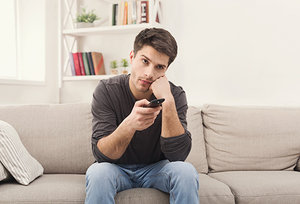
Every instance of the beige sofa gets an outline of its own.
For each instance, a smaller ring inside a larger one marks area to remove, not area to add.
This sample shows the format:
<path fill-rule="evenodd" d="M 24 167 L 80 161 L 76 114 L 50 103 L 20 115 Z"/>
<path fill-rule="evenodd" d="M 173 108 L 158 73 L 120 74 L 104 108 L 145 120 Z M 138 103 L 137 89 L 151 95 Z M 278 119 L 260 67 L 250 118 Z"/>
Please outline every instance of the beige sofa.
<path fill-rule="evenodd" d="M 201 110 L 195 107 L 189 107 L 188 114 L 188 127 L 192 134 L 193 146 L 187 161 L 193 163 L 199 173 L 200 188 L 199 193 L 200 203 L 221 204 L 241 203 L 282 204 L 300 203 L 300 172 L 294 169 L 300 170 L 299 158 L 300 154 L 300 108 L 252 107 L 232 107 L 212 105 L 204 105 Z M 32 156 L 38 160 L 44 168 L 44 174 L 26 186 L 19 184 L 12 180 L 0 182 L 0 203 L 84 203 L 85 195 L 85 173 L 87 169 L 94 161 L 91 151 L 91 146 L 90 142 L 92 117 L 89 104 L 63 104 L 61 105 L 32 105 L 0 106 L 0 119 L 9 123 L 16 129 L 20 136 L 22 142 Z M 145 204 L 156 203 L 169 203 L 169 198 L 167 194 L 154 189 L 132 189 L 118 193 L 115 199 L 117 203 L 141 203 Z"/>

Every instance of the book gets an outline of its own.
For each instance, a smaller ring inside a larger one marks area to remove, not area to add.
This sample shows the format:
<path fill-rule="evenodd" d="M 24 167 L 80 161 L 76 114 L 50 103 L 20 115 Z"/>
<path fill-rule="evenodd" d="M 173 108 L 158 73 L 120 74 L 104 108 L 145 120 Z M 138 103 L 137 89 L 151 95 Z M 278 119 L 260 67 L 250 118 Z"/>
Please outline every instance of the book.
<path fill-rule="evenodd" d="M 86 53 L 87 52 L 83 52 L 82 55 L 83 62 L 84 66 L 85 74 L 88 75 L 92 75 L 90 73 L 88 61 Z"/>
<path fill-rule="evenodd" d="M 141 1 L 137 1 L 136 4 L 137 18 L 136 23 L 139 24 L 141 23 Z"/>
<path fill-rule="evenodd" d="M 87 52 L 87 56 L 89 64 L 90 71 L 91 75 L 95 75 L 93 61 L 92 62 L 92 57 L 91 52 Z"/>
<path fill-rule="evenodd" d="M 149 9 L 148 1 L 141 1 L 141 23 L 148 23 L 149 21 L 149 16 L 148 7 Z"/>
<path fill-rule="evenodd" d="M 95 75 L 105 75 L 105 72 L 104 61 L 102 53 L 98 52 L 91 52 L 93 64 L 94 65 L 94 69 Z"/>
<path fill-rule="evenodd" d="M 117 13 L 118 11 L 117 25 L 122 25 L 123 23 L 124 9 L 124 1 L 119 1 L 118 5 L 118 9 Z"/>
<path fill-rule="evenodd" d="M 78 57 L 78 53 L 72 53 L 73 57 L 75 71 L 75 75 L 78 76 L 82 75 L 81 74 L 81 70 L 79 61 Z"/>
<path fill-rule="evenodd" d="M 118 4 L 113 4 L 112 7 L 112 25 L 117 25 L 118 11 Z"/>
<path fill-rule="evenodd" d="M 73 76 L 77 75 L 75 73 L 75 67 L 73 57 L 73 55 L 70 51 L 69 56 L 69 61 L 71 69 L 72 76 Z"/>
<path fill-rule="evenodd" d="M 137 22 L 137 2 L 135 1 L 131 1 L 131 13 L 132 11 L 131 16 L 132 20 L 131 18 L 132 24 L 136 24 Z"/>
<path fill-rule="evenodd" d="M 82 53 L 80 52 L 78 52 L 78 60 L 79 62 L 81 75 L 86 75 L 85 72 L 85 70 L 82 57 Z"/>
<path fill-rule="evenodd" d="M 126 1 L 124 1 L 124 6 L 123 21 L 123 25 L 127 25 L 128 23 L 128 2 Z"/>

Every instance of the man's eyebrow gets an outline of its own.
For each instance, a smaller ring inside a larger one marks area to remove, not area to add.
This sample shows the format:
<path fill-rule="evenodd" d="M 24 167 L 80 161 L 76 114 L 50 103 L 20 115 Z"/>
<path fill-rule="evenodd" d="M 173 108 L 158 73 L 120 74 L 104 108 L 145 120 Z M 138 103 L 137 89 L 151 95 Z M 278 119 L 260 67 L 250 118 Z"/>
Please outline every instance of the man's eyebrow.
<path fill-rule="evenodd" d="M 147 56 L 143 55 L 140 55 L 145 58 L 149 61 L 151 62 L 151 61 Z M 160 66 L 165 67 L 163 68 L 168 67 L 166 65 L 162 64 L 157 64 Z"/>

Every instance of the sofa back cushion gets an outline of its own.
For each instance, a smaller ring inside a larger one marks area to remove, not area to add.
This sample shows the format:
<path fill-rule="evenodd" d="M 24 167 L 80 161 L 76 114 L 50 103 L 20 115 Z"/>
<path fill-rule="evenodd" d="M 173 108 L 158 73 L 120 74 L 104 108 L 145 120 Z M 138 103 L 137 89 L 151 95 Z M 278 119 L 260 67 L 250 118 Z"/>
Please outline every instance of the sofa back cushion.
<path fill-rule="evenodd" d="M 259 107 L 235 107 L 212 105 L 205 105 L 203 108 L 203 113 L 204 133 L 206 144 L 208 164 L 211 172 L 229 171 L 236 170 L 293 170 L 296 164 L 300 154 L 300 108 Z"/>
<path fill-rule="evenodd" d="M 4 106 L 0 106 L 0 119 L 9 123 L 15 128 L 19 135 L 22 142 L 30 154 L 39 161 L 44 168 L 44 173 L 85 173 L 88 167 L 95 161 L 91 151 L 92 117 L 89 103 L 85 103 L 83 104 L 70 104 L 48 105 L 26 105 Z"/>
<path fill-rule="evenodd" d="M 208 166 L 206 157 L 205 142 L 204 143 L 203 129 L 202 122 L 201 109 L 196 107 L 191 106 L 188 108 L 187 115 L 187 127 L 191 134 L 192 138 L 192 147 L 191 151 L 186 160 L 188 162 L 192 163 L 196 169 L 199 173 L 208 173 Z"/>

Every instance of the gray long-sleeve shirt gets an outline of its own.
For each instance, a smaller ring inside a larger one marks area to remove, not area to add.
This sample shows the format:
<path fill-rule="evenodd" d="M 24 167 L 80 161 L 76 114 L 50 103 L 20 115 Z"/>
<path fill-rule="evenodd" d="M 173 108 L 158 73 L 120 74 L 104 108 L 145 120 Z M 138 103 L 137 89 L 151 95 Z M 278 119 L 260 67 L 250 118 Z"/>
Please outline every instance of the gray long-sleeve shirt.
<path fill-rule="evenodd" d="M 176 86 L 170 82 L 171 91 L 174 97 L 179 118 L 185 130 L 184 134 L 169 138 L 165 138 L 161 137 L 162 117 L 162 112 L 158 115 L 153 125 L 146 129 L 141 131 L 136 131 L 125 152 L 119 159 L 113 160 L 104 155 L 97 147 L 98 140 L 111 134 L 131 112 L 136 101 L 129 87 L 129 75 L 121 75 L 100 81 L 94 92 L 92 105 L 93 123 L 92 146 L 93 154 L 98 162 L 108 162 L 120 164 L 150 164 L 165 159 L 172 161 L 181 161 L 185 160 L 189 153 L 191 148 L 191 133 L 187 130 L 186 113 L 188 108 L 185 93 L 181 87 Z M 156 98 L 153 94 L 151 100 Z"/>

